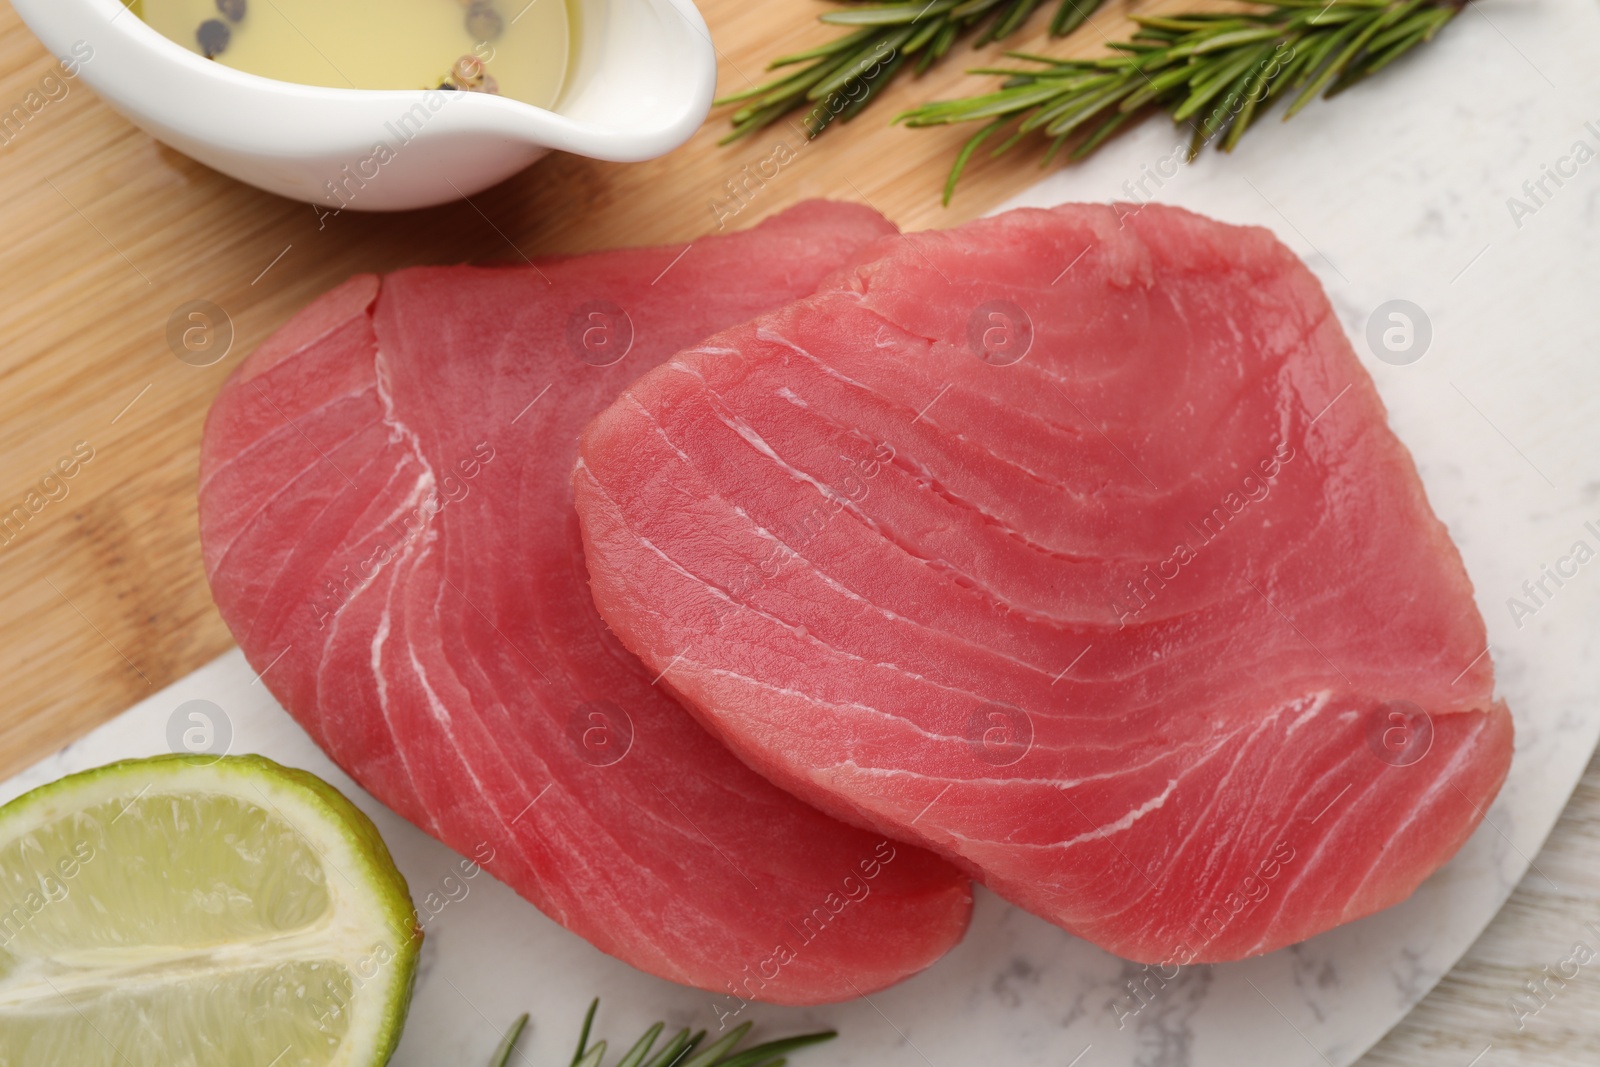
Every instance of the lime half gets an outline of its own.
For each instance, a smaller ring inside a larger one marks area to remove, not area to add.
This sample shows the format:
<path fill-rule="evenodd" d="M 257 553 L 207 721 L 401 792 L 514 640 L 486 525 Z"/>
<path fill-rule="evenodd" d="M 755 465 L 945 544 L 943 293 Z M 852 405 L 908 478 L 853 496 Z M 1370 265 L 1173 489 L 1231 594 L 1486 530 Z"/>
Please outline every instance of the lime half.
<path fill-rule="evenodd" d="M 119 763 L 63 778 L 0 807 L 0 1067 L 376 1067 L 387 1062 L 399 1038 L 413 983 L 420 941 L 406 885 L 372 823 L 337 791 L 314 776 L 255 756 L 222 758 L 181 755 Z"/>

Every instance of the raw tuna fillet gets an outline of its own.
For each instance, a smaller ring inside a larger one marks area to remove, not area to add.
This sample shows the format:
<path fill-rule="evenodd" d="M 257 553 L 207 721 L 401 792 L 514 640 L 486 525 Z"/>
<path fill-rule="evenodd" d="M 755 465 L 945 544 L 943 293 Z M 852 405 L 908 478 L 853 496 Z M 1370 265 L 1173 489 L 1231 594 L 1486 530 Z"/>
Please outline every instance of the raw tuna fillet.
<path fill-rule="evenodd" d="M 1291 943 L 1400 901 L 1461 846 L 1502 784 L 1512 749 L 1512 722 L 1494 690 L 1484 631 L 1462 563 L 1314 277 L 1264 230 L 1226 226 L 1176 209 L 1076 206 L 1012 212 L 951 231 L 917 234 L 808 299 L 699 345 L 642 378 L 587 428 L 574 480 L 595 600 L 620 638 L 757 771 L 844 819 L 938 849 L 1012 901 L 1121 956 L 1160 963 L 1238 959 Z"/>
<path fill-rule="evenodd" d="M 611 252 L 514 268 L 428 268 L 355 278 L 315 302 L 260 348 L 227 383 L 210 411 L 202 455 L 200 511 L 205 563 L 218 607 L 255 670 L 322 748 L 380 800 L 458 851 L 477 860 L 556 920 L 610 954 L 657 976 L 739 997 L 787 1003 L 830 1002 L 880 988 L 928 966 L 962 935 L 970 914 L 970 884 L 955 868 L 925 852 L 837 822 L 760 779 L 701 728 L 603 626 L 588 591 L 569 479 L 581 426 L 639 373 L 701 338 L 803 295 L 893 227 L 865 208 L 820 203 L 801 206 L 751 231 L 679 247 Z"/>

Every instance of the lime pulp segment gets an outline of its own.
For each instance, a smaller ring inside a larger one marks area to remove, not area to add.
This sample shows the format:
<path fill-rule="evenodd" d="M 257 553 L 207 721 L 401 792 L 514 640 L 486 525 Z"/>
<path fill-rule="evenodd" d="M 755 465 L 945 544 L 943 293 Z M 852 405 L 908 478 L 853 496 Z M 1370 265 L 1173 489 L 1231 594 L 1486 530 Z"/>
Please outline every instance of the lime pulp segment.
<path fill-rule="evenodd" d="M 259 757 L 169 757 L 120 763 L 65 778 L 0 807 L 0 1067 L 377 1067 L 392 1055 L 408 1004 L 420 941 L 405 884 L 371 822 L 326 782 Z"/>

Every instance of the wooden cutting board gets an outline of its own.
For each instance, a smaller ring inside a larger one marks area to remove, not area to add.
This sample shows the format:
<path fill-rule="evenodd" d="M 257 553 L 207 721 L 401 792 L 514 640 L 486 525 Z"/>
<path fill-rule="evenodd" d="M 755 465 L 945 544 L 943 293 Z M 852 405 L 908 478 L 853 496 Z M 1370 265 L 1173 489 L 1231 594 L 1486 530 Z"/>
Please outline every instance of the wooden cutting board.
<path fill-rule="evenodd" d="M 8 683 L 0 715 L 0 778 L 13 773 L 227 649 L 232 641 L 212 605 L 201 567 L 195 508 L 198 447 L 208 403 L 233 366 L 309 299 L 352 274 L 424 263 L 481 262 L 691 239 L 712 231 L 728 210 L 730 180 L 744 188 L 746 205 L 726 224 L 741 228 L 806 197 L 834 197 L 867 202 L 906 228 L 950 225 L 985 211 L 1039 177 L 1026 154 L 972 169 L 951 209 L 939 206 L 939 191 L 954 151 L 971 130 L 912 131 L 886 124 L 908 104 L 993 85 L 962 70 L 1000 51 L 960 48 L 951 61 L 918 81 L 903 80 L 863 117 L 806 146 L 796 127 L 784 123 L 725 148 L 726 116 L 717 113 L 688 145 L 653 163 L 617 166 L 559 154 L 465 203 L 405 214 L 329 216 L 237 183 L 159 144 L 117 115 L 80 82 L 37 112 L 0 150 L 0 512 L 25 501 L 51 467 L 77 447 L 94 455 L 0 552 L 0 674 Z M 748 87 L 772 56 L 812 46 L 838 33 L 815 22 L 824 5 L 806 0 L 706 0 L 701 4 L 719 51 L 722 92 Z M 205 369 L 179 362 L 166 341 L 168 317 L 194 299 L 210 301 L 225 310 L 234 332 L 230 357 Z M 52 69 L 52 59 L 8 6 L 0 6 L 0 102 L 8 112 Z M 1062 54 L 1096 48 L 1105 33 L 1127 33 L 1121 0 L 1067 42 L 1047 40 L 1044 14 L 1008 44 Z M 750 180 L 743 169 L 772 156 L 781 143 L 798 154 L 769 181 Z"/>

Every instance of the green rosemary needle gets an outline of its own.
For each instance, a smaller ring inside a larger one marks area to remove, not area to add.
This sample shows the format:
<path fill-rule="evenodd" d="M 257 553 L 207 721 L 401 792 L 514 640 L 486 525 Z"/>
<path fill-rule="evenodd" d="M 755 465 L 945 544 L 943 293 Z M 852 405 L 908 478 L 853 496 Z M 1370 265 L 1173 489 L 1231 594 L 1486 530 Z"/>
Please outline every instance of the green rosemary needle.
<path fill-rule="evenodd" d="M 1385 67 L 1434 35 L 1463 9 L 1468 0 L 1248 0 L 1263 9 L 1255 12 L 1131 17 L 1139 28 L 1129 41 L 1112 44 L 1113 54 L 1093 59 L 1061 59 L 1011 52 L 1010 57 L 1036 64 L 1038 69 L 982 69 L 971 72 L 1005 77 L 1000 90 L 963 99 L 928 103 L 901 114 L 896 120 L 914 128 L 985 120 L 985 124 L 958 152 L 944 189 L 946 205 L 970 157 L 993 135 L 1015 120 L 1016 128 L 991 153 L 998 156 L 1031 132 L 1050 138 L 1046 164 L 1070 138 L 1078 138 L 1069 158 L 1085 158 L 1128 121 L 1158 108 L 1191 127 L 1190 160 L 1210 141 L 1229 152 L 1255 120 L 1281 97 L 1294 96 L 1283 117 L 1286 121 L 1319 95 L 1330 97 Z"/>
<path fill-rule="evenodd" d="M 655 1045 L 664 1030 L 664 1023 L 658 1022 L 650 1026 L 613 1067 L 784 1067 L 787 1054 L 802 1048 L 830 1040 L 837 1035 L 833 1030 L 777 1040 L 735 1051 L 753 1026 L 748 1022 L 737 1027 L 716 1041 L 700 1048 L 707 1035 L 703 1030 L 693 1034 L 685 1027 L 656 1050 Z M 590 1044 L 592 1025 L 600 1001 L 596 997 L 587 1010 L 570 1067 L 602 1067 L 607 1048 L 605 1040 Z M 517 1040 L 529 1018 L 524 1013 L 506 1034 L 488 1067 L 508 1067 Z"/>
<path fill-rule="evenodd" d="M 744 104 L 731 117 L 733 129 L 721 143 L 727 143 L 768 125 L 797 109 L 808 108 L 805 120 L 808 137 L 814 137 L 835 120 L 847 121 L 856 115 L 909 64 L 919 74 L 944 57 L 959 39 L 978 29 L 975 47 L 1014 34 L 1046 0 L 889 0 L 880 3 L 852 5 L 820 16 L 824 23 L 852 28 L 848 32 L 824 45 L 773 60 L 767 69 L 798 68 L 767 83 L 717 100 L 716 105 Z M 1051 24 L 1052 35 L 1068 35 L 1106 0 L 1056 0 L 1058 7 Z"/>
<path fill-rule="evenodd" d="M 529 1015 L 524 1012 L 513 1024 L 504 1037 L 490 1061 L 490 1067 L 507 1067 L 516 1042 L 529 1020 Z"/>

